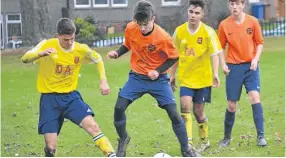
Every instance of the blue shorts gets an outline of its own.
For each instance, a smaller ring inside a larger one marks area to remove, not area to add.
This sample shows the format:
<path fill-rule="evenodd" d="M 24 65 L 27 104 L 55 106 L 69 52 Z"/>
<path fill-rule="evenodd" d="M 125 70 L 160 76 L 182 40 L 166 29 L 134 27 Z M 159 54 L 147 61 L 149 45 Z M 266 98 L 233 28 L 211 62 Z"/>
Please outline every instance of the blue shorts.
<path fill-rule="evenodd" d="M 239 101 L 240 99 L 242 88 L 243 84 L 245 86 L 247 94 L 250 91 L 256 91 L 260 92 L 260 80 L 259 65 L 255 71 L 254 70 L 250 70 L 251 63 L 244 63 L 242 64 L 227 64 L 230 71 L 230 72 L 226 78 L 226 88 L 227 100 L 232 101 Z"/>
<path fill-rule="evenodd" d="M 135 73 L 136 72 L 131 71 L 129 74 L 129 78 L 127 82 L 126 82 L 124 86 L 119 93 L 119 96 L 127 99 L 133 102 L 135 100 L 147 93 L 149 94 L 156 99 L 159 106 L 161 107 L 168 104 L 176 104 L 175 99 L 173 92 L 169 83 L 169 77 L 165 74 L 160 74 L 160 75 L 156 80 L 152 80 L 147 76 Z"/>
<path fill-rule="evenodd" d="M 206 102 L 211 103 L 211 87 L 207 87 L 198 89 L 194 89 L 185 87 L 180 87 L 180 97 L 186 96 L 190 96 L 193 97 L 193 103 L 198 104 L 204 104 Z"/>
<path fill-rule="evenodd" d="M 95 116 L 94 115 L 94 113 L 89 105 L 88 105 L 83 101 L 81 96 L 79 92 L 77 91 L 72 91 L 74 92 L 60 94 L 62 93 L 45 93 L 41 94 L 40 105 L 40 111 L 38 129 L 38 133 L 40 134 L 51 133 L 59 133 L 63 124 L 64 120 L 64 118 L 66 118 L 70 120 L 74 123 L 78 125 L 79 125 L 84 118 L 89 115 Z"/>

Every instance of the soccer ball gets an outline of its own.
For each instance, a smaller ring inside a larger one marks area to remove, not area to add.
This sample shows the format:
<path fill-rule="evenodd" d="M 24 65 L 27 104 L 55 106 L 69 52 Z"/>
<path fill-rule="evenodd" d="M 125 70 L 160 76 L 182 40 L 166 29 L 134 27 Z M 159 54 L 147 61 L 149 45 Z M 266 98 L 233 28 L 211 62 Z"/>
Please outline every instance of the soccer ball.
<path fill-rule="evenodd" d="M 164 153 L 161 152 L 156 154 L 152 157 L 171 157 L 171 156 L 165 153 Z"/>

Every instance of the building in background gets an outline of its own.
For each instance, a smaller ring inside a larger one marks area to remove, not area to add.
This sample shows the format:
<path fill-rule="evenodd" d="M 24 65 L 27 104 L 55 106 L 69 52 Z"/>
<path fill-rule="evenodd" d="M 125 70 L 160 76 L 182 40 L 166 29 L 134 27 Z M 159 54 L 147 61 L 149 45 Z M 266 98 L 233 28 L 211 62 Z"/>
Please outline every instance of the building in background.
<path fill-rule="evenodd" d="M 123 31 L 128 21 L 132 20 L 133 8 L 138 0 L 1 0 L 1 17 L 0 21 L 1 27 L 1 48 L 5 47 L 12 38 L 13 37 L 21 40 L 28 45 L 32 45 L 38 43 L 40 39 L 49 38 L 55 31 L 55 25 L 57 20 L 62 17 L 67 17 L 74 19 L 77 17 L 85 18 L 91 15 L 96 20 L 98 28 L 102 31 L 107 33 L 109 27 L 113 27 L 113 32 L 116 33 Z M 172 33 L 176 27 L 186 20 L 188 19 L 186 13 L 188 6 L 188 0 L 150 0 L 156 8 L 156 22 L 169 32 Z M 216 28 L 221 20 L 229 15 L 226 0 L 205 0 L 208 4 L 204 21 L 208 24 Z M 285 0 L 253 0 L 265 3 L 265 17 L 270 19 L 279 16 L 285 16 Z M 251 4 L 247 1 L 246 11 L 251 13 Z"/>

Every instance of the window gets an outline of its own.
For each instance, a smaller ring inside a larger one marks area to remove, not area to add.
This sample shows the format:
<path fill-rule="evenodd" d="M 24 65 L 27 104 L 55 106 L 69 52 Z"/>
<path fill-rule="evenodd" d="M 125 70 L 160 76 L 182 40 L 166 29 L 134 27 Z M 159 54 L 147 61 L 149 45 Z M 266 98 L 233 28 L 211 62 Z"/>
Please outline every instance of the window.
<path fill-rule="evenodd" d="M 112 2 L 112 7 L 127 7 L 128 5 L 128 0 L 111 0 Z"/>
<path fill-rule="evenodd" d="M 15 13 L 17 14 L 7 14 L 6 17 L 6 23 L 7 33 L 6 31 L 7 38 L 7 42 L 11 40 L 12 38 L 13 37 L 18 39 L 19 40 L 21 38 L 22 34 L 22 29 L 21 14 L 19 13 Z"/>
<path fill-rule="evenodd" d="M 109 0 L 93 0 L 93 4 L 94 2 L 93 7 L 109 7 Z"/>
<path fill-rule="evenodd" d="M 0 36 L 1 44 L 1 49 L 5 48 L 4 47 L 4 38 L 3 25 L 3 16 L 1 12 L 0 20 L 0 24 L 1 38 Z"/>
<path fill-rule="evenodd" d="M 181 5 L 181 0 L 162 0 L 162 5 L 165 6 L 174 6 L 175 5 L 176 6 Z"/>
<path fill-rule="evenodd" d="M 91 6 L 91 0 L 74 0 L 74 4 L 75 8 L 87 8 Z"/>

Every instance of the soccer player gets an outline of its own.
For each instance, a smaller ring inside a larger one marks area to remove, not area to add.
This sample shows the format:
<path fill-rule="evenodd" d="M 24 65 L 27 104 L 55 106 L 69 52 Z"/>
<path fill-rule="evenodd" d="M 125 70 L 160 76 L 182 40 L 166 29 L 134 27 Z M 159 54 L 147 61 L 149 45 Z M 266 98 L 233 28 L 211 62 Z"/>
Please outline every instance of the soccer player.
<path fill-rule="evenodd" d="M 189 144 L 193 145 L 192 130 L 192 118 L 190 113 L 192 110 L 197 121 L 198 125 L 200 141 L 200 145 L 197 151 L 201 152 L 208 148 L 210 144 L 208 137 L 208 120 L 204 112 L 204 104 L 211 101 L 211 87 L 219 87 L 220 81 L 218 75 L 219 59 L 218 54 L 222 52 L 221 46 L 215 31 L 214 29 L 200 21 L 204 16 L 205 1 L 201 0 L 190 0 L 188 11 L 188 21 L 185 23 L 177 27 L 174 33 L 173 37 L 175 45 L 179 51 L 179 62 L 173 65 L 171 73 L 170 80 L 173 90 L 176 90 L 175 77 L 176 70 L 178 67 L 178 77 L 180 84 L 180 94 L 181 114 L 186 126 L 188 136 Z"/>
<path fill-rule="evenodd" d="M 146 93 L 151 95 L 157 100 L 159 107 L 165 110 L 172 122 L 173 130 L 179 140 L 181 147 L 181 154 L 188 157 L 195 156 L 199 156 L 195 151 L 188 146 L 188 140 L 185 125 L 177 110 L 174 96 L 170 85 L 169 84 L 169 78 L 167 75 L 167 71 L 178 59 L 178 53 L 169 34 L 164 31 L 161 27 L 154 23 L 155 17 L 155 11 L 153 5 L 148 1 L 143 0 L 137 3 L 134 9 L 133 22 L 128 23 L 125 32 L 125 41 L 117 51 L 110 51 L 107 56 L 110 58 L 116 59 L 130 50 L 132 51 L 130 63 L 131 65 L 131 69 L 128 80 L 120 92 L 115 106 L 114 117 L 114 124 L 119 136 L 119 142 L 116 155 L 120 157 L 125 157 L 127 145 L 129 143 L 130 139 L 126 130 L 126 116 L 125 112 L 128 106 L 134 101 Z"/>
<path fill-rule="evenodd" d="M 262 105 L 260 99 L 260 84 L 259 65 L 259 61 L 262 51 L 264 41 L 261 32 L 261 28 L 257 19 L 243 12 L 246 1 L 244 0 L 229 0 L 228 3 L 231 15 L 220 23 L 218 36 L 224 50 L 228 45 L 228 49 L 226 59 L 227 64 L 223 66 L 224 71 L 226 75 L 226 92 L 228 103 L 228 107 L 225 112 L 224 129 L 224 138 L 219 142 L 219 146 L 224 147 L 229 145 L 231 140 L 231 134 L 235 118 L 235 114 L 239 99 L 240 99 L 242 87 L 244 84 L 252 107 L 253 117 L 257 132 L 257 136 L 258 146 L 266 146 L 267 144 L 264 135 L 264 122 Z"/>
<path fill-rule="evenodd" d="M 57 38 L 52 38 L 41 42 L 34 48 L 26 53 L 22 58 L 22 63 L 28 63 L 33 62 L 39 64 L 38 71 L 37 89 L 41 93 L 40 106 L 40 112 L 38 128 L 38 133 L 44 135 L 46 145 L 44 149 L 45 153 L 45 156 L 51 157 L 55 156 L 57 140 L 59 134 L 65 117 L 82 128 L 94 138 L 92 138 L 97 148 L 98 146 L 105 156 L 113 157 L 116 156 L 114 150 L 106 136 L 101 131 L 98 125 L 93 118 L 94 113 L 91 107 L 84 102 L 79 92 L 76 90 L 78 82 L 78 77 L 81 66 L 84 63 L 97 63 L 97 67 L 100 75 L 100 88 L 102 95 L 109 95 L 110 90 L 105 73 L 104 64 L 101 56 L 86 45 L 75 42 L 75 36 L 76 28 L 72 20 L 65 18 L 61 18 L 57 23 Z"/>

